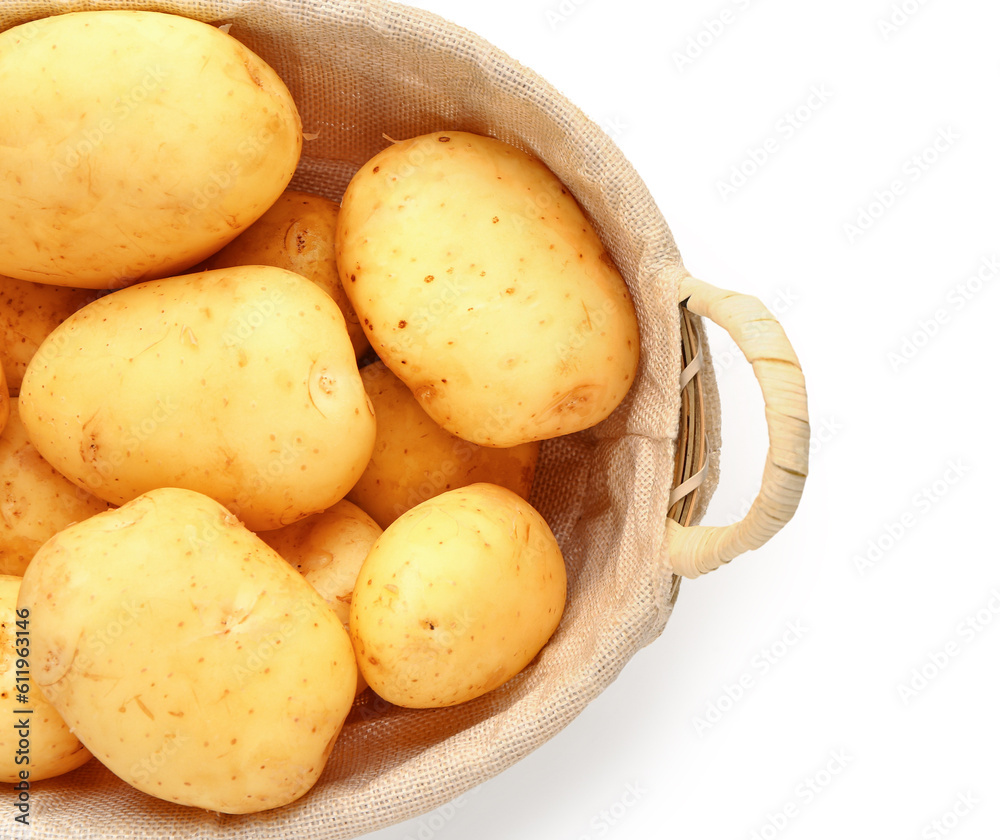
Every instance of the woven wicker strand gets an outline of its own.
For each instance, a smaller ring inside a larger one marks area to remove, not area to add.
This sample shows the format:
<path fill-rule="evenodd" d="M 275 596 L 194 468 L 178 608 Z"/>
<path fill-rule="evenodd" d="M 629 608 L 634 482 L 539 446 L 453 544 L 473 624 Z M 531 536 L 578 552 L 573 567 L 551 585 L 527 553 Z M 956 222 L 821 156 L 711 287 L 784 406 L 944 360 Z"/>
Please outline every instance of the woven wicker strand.
<path fill-rule="evenodd" d="M 688 526 L 671 519 L 667 521 L 667 539 L 672 570 L 683 577 L 693 578 L 717 568 L 745 552 L 761 547 L 789 521 L 797 508 L 808 472 L 809 426 L 805 384 L 800 364 L 783 329 L 774 317 L 757 298 L 718 288 L 687 275 L 681 282 L 680 297 L 683 306 L 694 314 L 706 317 L 726 330 L 751 364 L 764 398 L 769 445 L 760 491 L 746 516 L 739 522 L 726 526 Z"/>

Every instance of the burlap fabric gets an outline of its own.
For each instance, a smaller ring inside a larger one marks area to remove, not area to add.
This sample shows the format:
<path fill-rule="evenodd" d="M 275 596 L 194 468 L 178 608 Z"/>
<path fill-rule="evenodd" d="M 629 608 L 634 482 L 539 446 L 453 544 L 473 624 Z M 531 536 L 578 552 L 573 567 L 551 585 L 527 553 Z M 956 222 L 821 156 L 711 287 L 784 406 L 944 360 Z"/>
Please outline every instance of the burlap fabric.
<path fill-rule="evenodd" d="M 684 270 L 670 231 L 640 177 L 599 127 L 537 75 L 479 37 L 432 14 L 392 3 L 327 0 L 108 2 L 14 0 L 0 5 L 0 30 L 45 15 L 86 9 L 126 7 L 173 12 L 221 25 L 267 60 L 290 86 L 310 135 L 293 186 L 339 198 L 353 171 L 387 143 L 383 135 L 399 139 L 438 129 L 461 129 L 493 135 L 540 156 L 576 195 L 629 283 L 638 312 L 643 348 L 639 376 L 622 408 L 594 430 L 544 444 L 532 501 L 552 525 L 564 551 L 569 573 L 569 600 L 561 628 L 530 668 L 502 688 L 478 700 L 446 710 L 406 711 L 369 698 L 354 708 L 322 778 L 310 794 L 287 808 L 245 817 L 209 813 L 167 804 L 129 788 L 94 760 L 68 776 L 32 785 L 30 834 L 16 826 L 9 785 L 0 790 L 0 837 L 63 838 L 351 838 L 432 810 L 505 769 L 560 731 L 616 677 L 635 652 L 661 635 L 678 592 L 664 540 L 680 406 L 679 377 L 681 369 L 677 280 Z M 718 403 L 709 362 L 704 376 L 710 451 L 718 448 Z M 717 477 L 714 462 L 694 516 L 700 519 Z"/>

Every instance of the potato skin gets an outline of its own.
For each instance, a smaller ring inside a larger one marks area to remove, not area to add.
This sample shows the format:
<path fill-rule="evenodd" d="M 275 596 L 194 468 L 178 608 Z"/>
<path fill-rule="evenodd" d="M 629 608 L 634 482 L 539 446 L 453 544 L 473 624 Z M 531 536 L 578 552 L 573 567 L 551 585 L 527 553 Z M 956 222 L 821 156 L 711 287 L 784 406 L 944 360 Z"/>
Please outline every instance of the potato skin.
<path fill-rule="evenodd" d="M 388 702 L 410 708 L 444 707 L 468 701 L 497 688 L 527 666 L 555 631 L 566 603 L 566 571 L 561 551 L 545 520 L 524 500 L 505 488 L 483 483 L 446 492 L 416 506 L 394 521 L 375 543 L 360 571 L 351 606 L 350 631 L 359 667 L 373 691 Z"/>
<path fill-rule="evenodd" d="M 43 543 L 63 528 L 108 509 L 107 503 L 76 486 L 44 460 L 29 440 L 17 410 L 17 398 L 14 398 L 14 408 L 0 438 L 0 510 L 4 511 L 0 519 L 0 573 L 20 576 Z"/>
<path fill-rule="evenodd" d="M 44 458 L 80 487 L 117 506 L 155 487 L 186 487 L 209 495 L 237 514 L 253 530 L 276 528 L 322 510 L 341 500 L 367 465 L 374 442 L 375 422 L 339 309 L 329 296 L 297 274 L 265 265 L 211 271 L 145 282 L 106 296 L 76 312 L 49 335 L 29 364 L 22 385 L 19 410 L 30 439 Z"/>
<path fill-rule="evenodd" d="M 140 280 L 177 274 L 209 256 L 258 218 L 286 187 L 298 163 L 302 142 L 301 121 L 289 91 L 273 70 L 234 37 L 209 24 L 176 15 L 148 11 L 114 10 L 59 13 L 0 33 L 0 88 L 4 93 L 4 119 L 0 124 L 0 273 L 28 281 L 89 288 L 119 288 Z"/>
<path fill-rule="evenodd" d="M 0 782 L 11 783 L 22 781 L 21 772 L 28 771 L 30 783 L 61 775 L 81 766 L 91 759 L 91 754 L 73 734 L 55 709 L 47 702 L 30 677 L 27 682 L 28 692 L 24 695 L 18 687 L 26 682 L 17 678 L 18 660 L 24 652 L 33 657 L 31 619 L 29 614 L 19 628 L 16 607 L 21 581 L 19 576 L 0 575 L 0 713 L 7 725 L 0 727 Z M 28 747 L 19 755 L 21 735 L 16 727 L 18 720 L 28 720 Z M 27 698 L 26 704 L 17 700 L 20 693 Z"/>
<path fill-rule="evenodd" d="M 354 699 L 356 666 L 346 632 L 332 609 L 288 564 L 217 503 L 193 491 L 165 487 L 60 532 L 39 551 L 24 577 L 18 602 L 31 616 L 34 678 L 41 691 L 92 753 L 116 775 L 140 790 L 166 800 L 226 813 L 248 813 L 278 807 L 305 795 L 322 770 Z"/>
<path fill-rule="evenodd" d="M 279 529 L 259 533 L 260 538 L 274 549 L 307 580 L 332 608 L 347 630 L 349 624 L 350 604 L 359 571 L 371 547 L 382 532 L 382 528 L 362 509 L 347 500 L 342 500 L 327 510 Z M 356 696 L 360 695 L 367 687 L 359 669 Z"/>
<path fill-rule="evenodd" d="M 92 290 L 42 284 L 0 276 L 0 362 L 6 375 L 9 394 L 14 397 L 18 393 L 26 366 L 46 336 L 57 326 L 74 312 L 96 299 L 102 293 Z"/>
<path fill-rule="evenodd" d="M 286 190 L 264 214 L 261 218 L 203 264 L 205 270 L 242 265 L 262 264 L 277 266 L 305 276 L 330 295 L 341 309 L 356 356 L 359 360 L 371 347 L 341 283 L 334 257 L 334 234 L 339 205 L 326 197 L 295 190 Z"/>
<path fill-rule="evenodd" d="M 10 397 L 6 377 L 2 363 L 0 363 L 0 434 L 8 423 L 11 410 Z"/>
<path fill-rule="evenodd" d="M 349 501 L 343 500 L 327 510 L 282 528 L 261 533 L 260 537 L 311 583 L 347 626 L 349 619 L 349 606 L 359 570 L 372 545 L 382 532 L 382 528 L 363 510 Z"/>
<path fill-rule="evenodd" d="M 462 439 L 442 428 L 426 413 L 406 386 L 380 361 L 361 368 L 362 379 L 376 414 L 376 439 L 371 461 L 346 497 L 367 511 L 384 528 L 406 511 L 429 498 L 457 487 L 483 482 L 503 485 L 527 500 L 530 494 L 540 447 L 537 441 L 506 448 L 482 447 Z"/>
<path fill-rule="evenodd" d="M 427 413 L 449 432 L 479 445 L 502 447 L 574 433 L 605 419 L 623 400 L 635 376 L 639 355 L 638 319 L 627 286 L 578 204 L 543 162 L 493 138 L 457 131 L 441 131 L 395 143 L 369 160 L 354 176 L 345 191 L 337 226 L 337 263 L 345 288 L 377 354 L 411 390 Z"/>

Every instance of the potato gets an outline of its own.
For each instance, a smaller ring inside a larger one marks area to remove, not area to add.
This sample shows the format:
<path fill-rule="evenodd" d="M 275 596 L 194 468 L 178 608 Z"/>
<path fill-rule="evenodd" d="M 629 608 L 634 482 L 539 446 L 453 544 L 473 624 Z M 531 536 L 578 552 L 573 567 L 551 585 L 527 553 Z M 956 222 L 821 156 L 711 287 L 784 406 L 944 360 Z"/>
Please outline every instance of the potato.
<path fill-rule="evenodd" d="M 321 196 L 294 190 L 286 190 L 263 216 L 224 248 L 204 263 L 206 269 L 256 264 L 272 265 L 296 272 L 311 280 L 333 298 L 343 313 L 356 357 L 360 359 L 370 348 L 366 335 L 343 288 L 336 267 L 333 250 L 335 223 L 340 208 L 334 201 Z"/>
<path fill-rule="evenodd" d="M 211 25 L 180 16 L 148 11 L 112 10 L 53 15 L 0 33 L 0 86 L 4 99 L 4 118 L 0 123 L 0 273 L 28 281 L 87 288 L 117 288 L 142 279 L 176 275 L 218 250 L 266 211 L 287 185 L 297 165 L 302 147 L 301 121 L 289 91 L 274 70 L 232 36 Z"/>
<path fill-rule="evenodd" d="M 10 397 L 6 377 L 2 363 L 0 363 L 0 434 L 8 423 L 11 408 L 10 405 Z"/>
<path fill-rule="evenodd" d="M 92 756 L 74 735 L 55 709 L 42 696 L 30 676 L 33 662 L 33 629 L 30 614 L 16 615 L 16 606 L 21 577 L 0 574 L 0 714 L 5 722 L 0 728 L 0 782 L 29 784 L 66 773 L 86 763 Z"/>
<path fill-rule="evenodd" d="M 419 503 L 448 490 L 475 483 L 486 482 L 504 486 L 526 499 L 529 497 L 540 447 L 537 441 L 503 449 L 482 447 L 462 439 L 445 430 L 429 417 L 405 385 L 380 361 L 362 368 L 362 379 L 375 411 L 377 425 L 375 445 L 371 461 L 346 497 L 367 511 L 383 529 L 404 512 Z"/>
<path fill-rule="evenodd" d="M 330 507 L 342 498 L 364 470 L 374 445 L 375 422 L 340 311 L 332 299 L 305 278 L 277 267 L 255 266 L 210 271 L 145 282 L 107 295 L 76 312 L 48 336 L 29 364 L 22 383 L 19 410 L 30 439 L 43 457 L 78 486 L 117 506 L 155 487 L 183 487 L 205 493 L 231 509 L 253 530 L 274 529 Z"/>
<path fill-rule="evenodd" d="M 354 175 L 344 194 L 336 231 L 336 259 L 344 286 L 377 354 L 414 394 L 427 413 L 449 432 L 479 445 L 504 447 L 569 434 L 596 425 L 619 405 L 634 380 L 640 353 L 636 312 L 626 284 L 575 200 L 542 161 L 498 140 L 458 131 L 442 131 L 398 142 L 374 156 Z"/>
<path fill-rule="evenodd" d="M 348 628 L 351 599 L 359 571 L 371 547 L 383 530 L 363 509 L 345 500 L 324 511 L 279 529 L 260 533 L 260 537 L 298 571 L 316 590 L 333 609 L 344 626 Z M 356 696 L 360 695 L 367 687 L 359 669 Z"/>
<path fill-rule="evenodd" d="M 0 574 L 22 575 L 35 553 L 46 540 L 65 527 L 108 509 L 107 503 L 77 487 L 42 458 L 29 440 L 19 416 L 16 405 L 0 438 L 0 565 Z"/>
<path fill-rule="evenodd" d="M 354 699 L 356 666 L 348 636 L 336 614 L 303 578 L 223 507 L 195 491 L 163 487 L 60 532 L 39 551 L 24 577 L 17 606 L 31 612 L 32 675 L 38 687 L 91 752 L 116 775 L 140 790 L 166 800 L 226 813 L 248 813 L 278 807 L 304 796 L 321 773 Z"/>
<path fill-rule="evenodd" d="M 6 375 L 9 393 L 12 397 L 18 393 L 25 368 L 40 344 L 51 331 L 76 310 L 96 299 L 102 293 L 87 289 L 78 289 L 36 283 L 0 276 L 0 362 Z"/>
<path fill-rule="evenodd" d="M 350 631 L 360 669 L 372 689 L 387 702 L 410 708 L 444 707 L 471 700 L 496 688 L 524 669 L 556 630 L 566 599 L 566 571 L 558 543 L 542 516 L 516 493 L 495 485 L 481 483 L 450 491 L 417 505 L 393 522 L 376 541 L 359 573 L 351 605 Z"/>

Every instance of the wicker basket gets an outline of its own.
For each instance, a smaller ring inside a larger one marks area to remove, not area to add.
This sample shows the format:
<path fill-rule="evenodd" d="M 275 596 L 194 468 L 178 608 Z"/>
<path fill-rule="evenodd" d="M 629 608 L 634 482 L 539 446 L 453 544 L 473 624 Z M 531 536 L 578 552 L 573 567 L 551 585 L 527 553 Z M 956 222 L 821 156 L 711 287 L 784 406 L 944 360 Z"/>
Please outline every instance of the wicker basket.
<path fill-rule="evenodd" d="M 31 837 L 343 838 L 354 837 L 429 811 L 499 773 L 559 732 L 612 682 L 635 652 L 661 635 L 676 599 L 681 576 L 695 577 L 761 545 L 793 515 L 806 477 L 809 432 L 802 372 L 781 327 L 757 300 L 700 283 L 686 271 L 666 223 L 641 179 L 604 132 L 541 78 L 475 35 L 434 15 L 393 3 L 338 0 L 133 0 L 11 0 L 0 9 L 0 29 L 58 12 L 100 8 L 138 8 L 172 12 L 222 25 L 267 60 L 285 80 L 299 105 L 306 131 L 317 136 L 308 142 L 293 186 L 338 198 L 356 168 L 393 138 L 445 128 L 490 134 L 543 158 L 577 197 L 632 289 L 640 321 L 642 356 L 638 377 L 625 403 L 596 429 L 544 444 L 532 501 L 550 522 L 567 556 L 570 590 L 564 621 L 550 643 L 523 674 L 485 697 L 446 710 L 402 710 L 367 696 L 353 710 L 323 776 L 308 796 L 285 808 L 246 817 L 227 816 L 174 806 L 131 789 L 94 761 L 66 776 L 33 785 Z M 743 522 L 722 529 L 698 526 L 718 478 L 719 403 L 701 319 L 705 316 L 726 328 L 752 364 L 765 398 L 770 444 L 760 493 Z"/>

